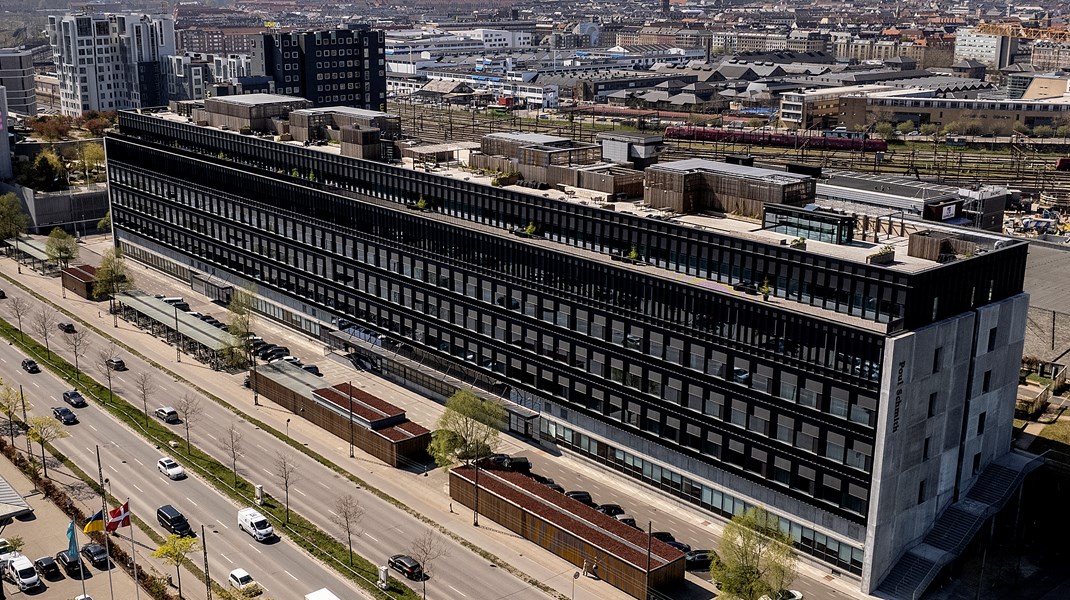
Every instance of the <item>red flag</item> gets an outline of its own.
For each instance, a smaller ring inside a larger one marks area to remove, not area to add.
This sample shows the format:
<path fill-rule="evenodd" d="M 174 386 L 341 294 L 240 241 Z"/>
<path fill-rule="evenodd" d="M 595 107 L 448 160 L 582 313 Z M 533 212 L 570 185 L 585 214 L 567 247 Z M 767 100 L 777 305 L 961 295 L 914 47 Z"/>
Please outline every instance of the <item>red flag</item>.
<path fill-rule="evenodd" d="M 130 515 L 128 501 L 114 510 L 109 511 L 109 519 L 105 527 L 106 532 L 110 532 L 114 531 L 120 527 L 125 527 L 130 526 Z"/>

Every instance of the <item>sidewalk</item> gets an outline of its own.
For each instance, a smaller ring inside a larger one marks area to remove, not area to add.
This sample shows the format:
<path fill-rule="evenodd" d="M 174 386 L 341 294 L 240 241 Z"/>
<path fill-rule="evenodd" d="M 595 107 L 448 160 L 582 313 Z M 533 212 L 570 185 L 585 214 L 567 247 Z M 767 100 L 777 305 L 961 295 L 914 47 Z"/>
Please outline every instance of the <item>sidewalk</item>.
<path fill-rule="evenodd" d="M 25 543 L 22 553 L 32 561 L 43 556 L 52 556 L 68 548 L 67 529 L 70 520 L 62 511 L 39 493 L 33 491 L 33 483 L 14 466 L 6 457 L 0 456 L 0 475 L 35 509 L 32 516 L 16 519 L 0 529 L 0 536 L 7 538 L 21 536 Z M 124 570 L 115 564 L 111 570 L 111 584 L 114 588 L 114 596 L 110 592 L 108 571 L 86 564 L 88 575 L 85 580 L 85 593 L 97 600 L 110 599 L 131 600 L 139 596 L 147 600 L 149 595 L 143 590 L 137 592 L 133 578 Z M 49 478 L 62 487 L 88 516 L 100 510 L 99 498 L 92 490 L 58 462 L 49 460 Z M 155 546 L 144 532 L 136 531 L 134 535 L 137 549 L 137 565 L 147 572 L 163 576 L 175 573 L 173 568 L 150 556 Z M 80 580 L 64 574 L 64 578 L 51 581 L 45 580 L 47 591 L 33 593 L 48 598 L 71 598 L 83 594 Z M 189 571 L 184 571 L 183 580 L 190 583 L 183 586 L 183 596 L 189 600 L 204 600 L 207 596 L 204 586 Z M 110 536 L 110 543 L 119 543 L 129 553 L 131 541 L 125 529 L 120 536 Z M 89 542 L 88 537 L 79 530 L 76 535 L 81 547 Z M 9 583 L 5 583 L 5 590 L 11 598 L 18 591 Z M 16 437 L 16 447 L 25 444 L 25 437 Z"/>

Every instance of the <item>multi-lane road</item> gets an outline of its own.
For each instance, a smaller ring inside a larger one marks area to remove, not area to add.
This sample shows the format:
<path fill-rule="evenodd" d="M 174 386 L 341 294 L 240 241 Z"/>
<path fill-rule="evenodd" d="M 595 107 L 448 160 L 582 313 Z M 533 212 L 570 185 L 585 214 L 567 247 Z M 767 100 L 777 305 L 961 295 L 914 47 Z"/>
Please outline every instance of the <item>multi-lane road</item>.
<path fill-rule="evenodd" d="M 156 461 L 165 454 L 91 403 L 87 408 L 74 408 L 80 422 L 66 427 L 70 437 L 54 441 L 53 445 L 87 473 L 97 473 L 95 447 L 100 446 L 102 466 L 111 493 L 118 498 L 129 498 L 131 511 L 164 535 L 155 518 L 156 509 L 165 504 L 172 504 L 185 515 L 199 536 L 200 526 L 204 526 L 213 578 L 223 583 L 231 570 L 244 567 L 266 590 L 268 596 L 278 598 L 299 598 L 313 590 L 326 587 L 338 593 L 357 593 L 355 589 L 330 569 L 310 558 L 301 550 L 285 540 L 267 544 L 259 543 L 237 529 L 236 522 L 237 507 L 232 502 L 196 476 L 173 482 L 156 470 Z M 24 386 L 28 400 L 33 404 L 31 414 L 51 416 L 51 406 L 65 406 L 61 395 L 70 385 L 47 370 L 32 375 L 20 369 L 21 356 L 14 346 L 0 346 L 0 371 L 6 383 Z M 202 585 L 195 580 L 182 581 L 187 588 Z"/>
<path fill-rule="evenodd" d="M 213 577 L 221 581 L 232 568 L 244 567 L 276 597 L 298 597 L 320 587 L 342 587 L 341 578 L 287 542 L 264 546 L 236 529 L 236 505 L 196 477 L 172 483 L 154 469 L 161 452 L 92 404 L 77 411 L 81 423 L 68 427 L 71 436 L 54 444 L 88 472 L 96 472 L 94 444 L 101 444 L 106 476 L 111 480 L 114 496 L 131 498 L 131 510 L 154 524 L 156 507 L 169 503 L 182 511 L 196 528 L 203 523 L 209 531 L 209 552 L 214 555 Z M 354 539 L 354 551 L 377 564 L 385 564 L 390 555 L 407 552 L 413 542 L 427 533 L 429 527 L 406 512 L 365 491 L 218 404 L 203 400 L 203 414 L 190 429 L 192 443 L 227 464 L 222 441 L 232 422 L 243 434 L 243 455 L 238 461 L 239 473 L 252 482 L 264 485 L 265 491 L 280 499 L 284 496 L 272 466 L 279 453 L 291 456 L 299 474 L 290 488 L 290 507 L 342 541 L 341 529 L 331 519 L 336 498 L 348 493 L 358 498 L 366 512 L 361 525 L 365 532 Z M 440 542 L 445 550 L 428 585 L 428 598 L 491 600 L 506 597 L 517 600 L 545 598 L 544 594 L 444 535 Z M 63 405 L 62 393 L 68 385 L 47 371 L 33 376 L 19 369 L 22 357 L 12 345 L 0 349 L 0 372 L 7 381 L 24 385 L 35 414 L 51 414 L 51 407 Z M 143 371 L 156 371 L 155 406 L 173 404 L 185 394 L 196 392 L 162 375 L 137 356 L 123 356 L 129 371 L 114 373 L 115 391 L 131 401 L 136 399 L 134 376 Z M 0 314 L 10 322 L 14 321 L 7 304 L 0 303 Z M 52 348 L 66 354 L 63 344 L 53 339 Z M 12 288 L 8 295 L 21 295 L 37 305 L 37 301 Z M 93 334 L 95 348 L 108 345 Z M 177 434 L 185 435 L 181 425 L 174 425 Z M 94 359 L 83 357 L 85 364 Z"/>

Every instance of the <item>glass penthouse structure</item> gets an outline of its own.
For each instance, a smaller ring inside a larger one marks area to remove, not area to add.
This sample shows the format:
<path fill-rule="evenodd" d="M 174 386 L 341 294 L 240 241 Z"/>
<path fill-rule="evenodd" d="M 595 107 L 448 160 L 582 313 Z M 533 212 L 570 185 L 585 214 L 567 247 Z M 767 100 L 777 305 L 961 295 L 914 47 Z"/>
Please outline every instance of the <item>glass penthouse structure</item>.
<path fill-rule="evenodd" d="M 342 319 L 405 343 L 413 352 L 435 355 L 508 390 L 508 397 L 540 412 L 541 441 L 566 448 L 724 518 L 758 504 L 777 514 L 803 556 L 833 571 L 857 577 L 864 592 L 876 588 L 904 553 L 1008 449 L 1027 301 L 1022 291 L 1027 245 L 972 235 L 970 256 L 944 263 L 910 256 L 902 237 L 891 265 L 868 264 L 868 251 L 848 234 L 815 236 L 804 250 L 786 243 L 819 219 L 792 214 L 789 232 L 777 233 L 777 218 L 741 227 L 731 219 L 710 220 L 714 226 L 660 219 L 504 189 L 187 123 L 165 116 L 124 112 L 106 142 L 116 240 L 130 255 L 184 278 L 206 272 L 239 284 L 255 281 L 259 295 L 273 301 L 271 316 L 320 338 Z M 767 283 L 770 299 L 754 294 L 754 283 Z M 515 233 L 535 224 L 537 237 Z M 410 209 L 422 197 L 432 210 Z M 621 260 L 634 248 L 644 260 Z"/>

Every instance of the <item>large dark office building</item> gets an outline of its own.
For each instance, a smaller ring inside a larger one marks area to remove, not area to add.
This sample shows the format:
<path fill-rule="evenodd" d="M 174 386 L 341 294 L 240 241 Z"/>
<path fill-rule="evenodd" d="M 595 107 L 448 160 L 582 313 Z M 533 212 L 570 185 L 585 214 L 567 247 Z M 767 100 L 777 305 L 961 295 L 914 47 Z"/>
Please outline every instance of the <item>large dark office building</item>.
<path fill-rule="evenodd" d="M 497 386 L 503 396 L 539 412 L 539 439 L 630 476 L 724 520 L 752 505 L 777 513 L 804 560 L 856 580 L 861 590 L 905 599 L 924 587 L 1006 499 L 1031 463 L 1009 449 L 1028 298 L 1022 291 L 1027 244 L 974 232 L 964 233 L 886 217 L 858 217 L 808 208 L 814 182 L 803 175 L 697 160 L 658 165 L 646 174 L 654 207 L 616 206 L 482 184 L 186 123 L 184 117 L 121 112 L 118 131 L 106 139 L 116 241 L 132 256 L 187 280 L 202 275 L 257 287 L 263 313 L 326 341 L 344 320 L 403 345 L 407 352 L 453 362 L 453 371 Z M 655 212 L 658 202 L 763 212 L 762 220 Z M 412 210 L 421 197 L 431 209 Z"/>
<path fill-rule="evenodd" d="M 346 28 L 309 32 L 264 33 L 254 44 L 252 51 L 252 75 L 273 77 L 275 85 L 275 93 L 300 96 L 312 102 L 315 107 L 328 106 L 347 106 L 373 110 L 385 110 L 386 91 L 384 31 L 369 29 L 367 25 L 350 25 Z"/>

